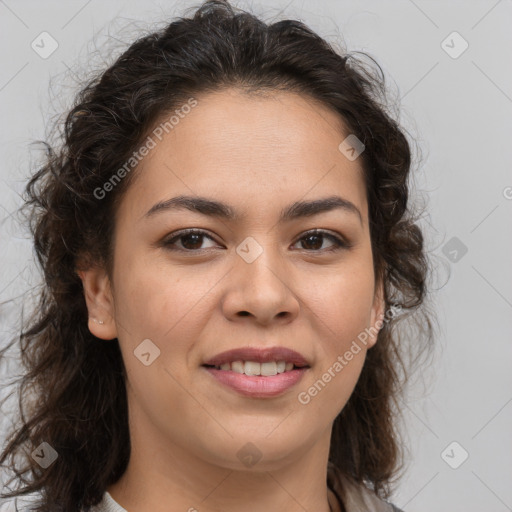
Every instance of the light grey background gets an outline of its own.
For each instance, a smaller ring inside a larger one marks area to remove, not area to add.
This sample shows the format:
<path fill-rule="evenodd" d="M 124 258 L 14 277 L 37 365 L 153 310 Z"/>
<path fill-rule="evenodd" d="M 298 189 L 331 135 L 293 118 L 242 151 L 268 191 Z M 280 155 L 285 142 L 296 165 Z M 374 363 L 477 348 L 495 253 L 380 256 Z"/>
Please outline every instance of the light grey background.
<path fill-rule="evenodd" d="M 512 134 L 511 1 L 360 1 L 268 0 L 264 2 L 233 2 L 268 19 L 277 16 L 300 19 L 334 43 L 341 35 L 349 50 L 362 50 L 374 56 L 386 73 L 389 85 L 403 101 L 399 120 L 420 143 L 424 159 L 415 177 L 416 186 L 429 201 L 429 215 L 424 221 L 428 244 L 440 268 L 434 302 L 439 317 L 438 354 L 430 369 L 423 372 L 404 405 L 409 458 L 407 470 L 392 500 L 407 512 L 449 511 L 454 512 L 504 512 L 512 510 L 512 386 L 511 358 L 512 310 Z M 138 33 L 137 27 L 155 28 L 199 2 L 180 1 L 28 1 L 0 0 L 1 65 L 0 70 L 0 101 L 2 113 L 0 144 L 0 302 L 15 299 L 0 307 L 0 330 L 3 338 L 15 333 L 23 294 L 36 281 L 30 243 L 11 214 L 20 203 L 20 194 L 37 153 L 29 153 L 29 142 L 44 138 L 48 116 L 68 109 L 80 82 L 62 81 L 68 67 L 78 71 L 89 63 L 95 43 L 105 51 L 109 33 L 129 43 Z M 31 43 L 45 30 L 59 43 L 56 51 L 44 60 L 31 47 Z M 456 59 L 446 53 L 460 51 L 463 40 L 451 35 L 455 30 L 470 46 Z M 464 449 L 470 457 L 456 469 L 449 467 L 461 461 Z M 3 409 L 2 425 L 11 424 L 7 412 Z M 48 91 L 52 78 L 54 97 Z M 101 67 L 101 59 L 91 61 Z"/>

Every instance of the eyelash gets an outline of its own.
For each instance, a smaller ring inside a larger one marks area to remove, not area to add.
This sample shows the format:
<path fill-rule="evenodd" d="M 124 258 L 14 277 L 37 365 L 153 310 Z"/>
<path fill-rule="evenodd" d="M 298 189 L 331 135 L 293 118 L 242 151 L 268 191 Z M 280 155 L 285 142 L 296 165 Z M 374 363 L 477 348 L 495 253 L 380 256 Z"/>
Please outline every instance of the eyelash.
<path fill-rule="evenodd" d="M 335 245 L 331 249 L 317 250 L 302 249 L 309 252 L 319 252 L 317 253 L 333 252 L 350 248 L 351 244 L 339 237 L 323 230 L 312 230 L 305 233 L 298 239 L 296 243 L 310 235 L 322 235 L 332 241 Z M 209 239 L 215 241 L 207 232 L 195 229 L 189 229 L 179 232 L 171 238 L 163 241 L 163 245 L 167 250 L 176 251 L 184 253 L 198 253 L 209 249 L 199 249 L 195 250 L 191 249 L 183 249 L 173 246 L 176 240 L 191 234 L 200 235 Z"/>

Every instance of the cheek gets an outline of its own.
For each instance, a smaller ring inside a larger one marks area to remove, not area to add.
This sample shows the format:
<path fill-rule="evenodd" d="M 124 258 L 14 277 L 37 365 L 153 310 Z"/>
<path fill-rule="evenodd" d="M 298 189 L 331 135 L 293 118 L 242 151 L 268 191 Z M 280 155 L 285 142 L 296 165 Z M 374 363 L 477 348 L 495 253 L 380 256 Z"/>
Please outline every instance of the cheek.
<path fill-rule="evenodd" d="M 320 279 L 312 277 L 304 290 L 307 292 L 308 306 L 312 311 L 313 315 L 319 322 L 318 326 L 327 336 L 326 351 L 332 353 L 332 350 L 344 350 L 344 347 L 350 344 L 370 323 L 374 289 L 374 280 L 372 267 L 358 264 L 331 274 Z"/>
<path fill-rule="evenodd" d="M 369 279 L 362 279 L 356 276 L 348 277 L 340 276 L 337 280 L 331 279 L 327 292 L 318 289 L 313 300 L 313 321 L 316 322 L 318 350 L 320 357 L 319 363 L 315 368 L 311 387 L 302 390 L 302 395 L 298 396 L 299 403 L 308 407 L 312 417 L 323 415 L 333 421 L 346 404 L 356 385 L 363 367 L 367 349 L 366 345 L 358 338 L 369 325 L 373 282 Z"/>
<path fill-rule="evenodd" d="M 145 339 L 151 339 L 160 349 L 160 360 L 165 362 L 167 366 L 177 360 L 175 355 L 183 353 L 179 360 L 183 361 L 190 347 L 191 340 L 196 339 L 211 311 L 211 306 L 206 298 L 218 279 L 205 265 L 204 271 L 196 267 L 171 269 L 169 265 L 164 265 L 157 261 L 147 261 L 132 256 L 119 264 L 117 268 L 115 296 L 116 310 L 116 318 L 121 328 L 122 343 L 127 349 L 132 351 Z"/>
<path fill-rule="evenodd" d="M 332 276 L 323 288 L 315 287 L 313 302 L 316 306 L 315 314 L 322 319 L 321 325 L 325 336 L 322 344 L 324 353 L 320 367 L 315 373 L 315 389 L 310 389 L 307 395 L 318 393 L 317 407 L 323 409 L 331 415 L 333 420 L 346 404 L 359 378 L 365 359 L 367 348 L 363 340 L 365 331 L 370 325 L 374 288 L 374 277 L 370 252 L 370 259 L 368 256 L 355 260 L 334 276 Z"/>
<path fill-rule="evenodd" d="M 352 344 L 352 339 L 349 335 L 347 338 L 338 338 L 338 341 L 331 344 L 326 348 L 321 361 L 314 369 L 314 373 L 308 383 L 309 387 L 302 387 L 299 391 L 297 397 L 299 411 L 304 407 L 308 412 L 307 418 L 304 418 L 304 429 L 308 425 L 312 429 L 317 427 L 315 418 L 322 417 L 325 422 L 332 422 L 346 405 L 359 379 L 364 362 L 366 353 L 364 345 L 358 346 Z"/>

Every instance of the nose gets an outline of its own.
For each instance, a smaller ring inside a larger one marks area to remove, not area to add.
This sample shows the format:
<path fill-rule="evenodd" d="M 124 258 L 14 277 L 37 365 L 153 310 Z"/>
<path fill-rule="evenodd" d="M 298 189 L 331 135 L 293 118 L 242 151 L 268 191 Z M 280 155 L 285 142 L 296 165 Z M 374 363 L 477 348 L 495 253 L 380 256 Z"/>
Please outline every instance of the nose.
<path fill-rule="evenodd" d="M 252 321 L 262 325 L 267 325 L 273 322 L 289 323 L 298 315 L 300 304 L 296 292 L 296 285 L 290 279 L 293 275 L 279 256 L 277 250 L 269 248 L 268 243 L 259 256 L 250 263 L 242 257 L 237 256 L 233 268 L 229 274 L 229 279 L 222 303 L 222 308 L 225 316 L 231 321 L 249 321 L 245 317 L 250 317 Z"/>

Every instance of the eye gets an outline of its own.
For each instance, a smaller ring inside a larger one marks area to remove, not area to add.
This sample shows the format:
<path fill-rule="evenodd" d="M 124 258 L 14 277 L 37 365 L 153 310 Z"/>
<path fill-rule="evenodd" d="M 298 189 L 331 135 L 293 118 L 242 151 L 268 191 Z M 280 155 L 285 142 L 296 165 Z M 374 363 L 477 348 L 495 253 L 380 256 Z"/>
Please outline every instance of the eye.
<path fill-rule="evenodd" d="M 197 252 L 205 248 L 201 248 L 203 238 L 213 239 L 204 231 L 192 229 L 188 229 L 180 232 L 171 238 L 163 242 L 163 244 L 167 249 L 185 252 Z M 177 240 L 181 240 L 182 247 L 178 247 L 175 243 Z"/>
<path fill-rule="evenodd" d="M 350 244 L 340 237 L 322 230 L 313 230 L 304 234 L 295 244 L 302 242 L 304 250 L 316 252 L 328 252 L 351 248 Z M 185 252 L 199 252 L 210 247 L 202 247 L 204 237 L 214 242 L 215 240 L 204 231 L 195 229 L 188 229 L 179 232 L 169 239 L 163 241 L 164 248 L 171 250 Z M 331 248 L 322 248 L 324 239 L 329 239 L 332 243 Z M 178 240 L 182 246 L 176 243 Z M 304 247 L 304 245 L 309 246 L 313 248 Z"/>
<path fill-rule="evenodd" d="M 303 242 L 304 247 L 304 241 L 306 241 L 305 245 L 313 246 L 313 249 L 303 248 L 306 250 L 312 250 L 315 252 L 320 252 L 333 251 L 350 248 L 350 244 L 340 237 L 325 231 L 321 230 L 314 230 L 304 234 L 296 243 Z M 328 239 L 333 242 L 334 245 L 328 249 L 319 250 L 323 245 L 323 239 Z"/>

